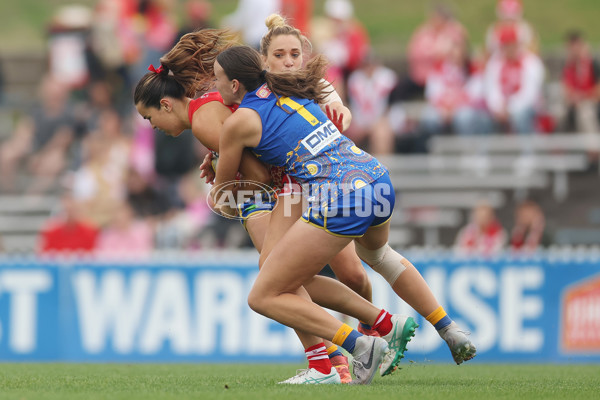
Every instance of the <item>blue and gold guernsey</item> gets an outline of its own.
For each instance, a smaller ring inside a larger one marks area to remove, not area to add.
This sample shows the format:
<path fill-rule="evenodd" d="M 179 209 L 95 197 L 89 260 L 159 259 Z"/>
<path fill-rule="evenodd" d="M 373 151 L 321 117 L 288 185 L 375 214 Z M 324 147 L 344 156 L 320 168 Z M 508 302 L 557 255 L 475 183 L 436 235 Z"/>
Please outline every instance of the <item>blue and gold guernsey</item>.
<path fill-rule="evenodd" d="M 319 193 L 317 201 L 323 205 L 331 203 L 341 196 L 363 187 L 383 176 L 388 171 L 374 157 L 358 148 L 354 143 L 340 132 L 315 102 L 311 100 L 297 98 L 281 97 L 278 104 L 276 96 L 264 84 L 254 91 L 247 93 L 239 107 L 254 109 L 259 115 L 262 122 L 262 137 L 260 143 L 252 150 L 260 160 L 268 164 L 285 167 L 287 173 L 311 191 L 307 196 Z"/>

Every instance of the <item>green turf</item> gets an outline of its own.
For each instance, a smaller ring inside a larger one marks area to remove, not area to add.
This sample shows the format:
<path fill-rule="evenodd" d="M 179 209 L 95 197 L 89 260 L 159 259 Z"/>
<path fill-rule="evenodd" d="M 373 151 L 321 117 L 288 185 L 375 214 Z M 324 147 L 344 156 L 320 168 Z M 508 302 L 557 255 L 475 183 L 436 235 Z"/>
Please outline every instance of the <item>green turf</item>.
<path fill-rule="evenodd" d="M 473 363 L 461 366 L 434 364 L 414 364 L 406 366 L 389 377 L 382 378 L 377 376 L 370 386 L 325 385 L 321 386 L 283 386 L 275 383 L 292 375 L 299 365 L 277 364 L 223 364 L 217 365 L 195 364 L 10 364 L 0 364 L 0 399 L 170 399 L 242 399 L 246 400 L 343 399 L 422 399 L 478 399 L 482 400 L 501 399 L 599 399 L 600 365 L 489 365 Z"/>

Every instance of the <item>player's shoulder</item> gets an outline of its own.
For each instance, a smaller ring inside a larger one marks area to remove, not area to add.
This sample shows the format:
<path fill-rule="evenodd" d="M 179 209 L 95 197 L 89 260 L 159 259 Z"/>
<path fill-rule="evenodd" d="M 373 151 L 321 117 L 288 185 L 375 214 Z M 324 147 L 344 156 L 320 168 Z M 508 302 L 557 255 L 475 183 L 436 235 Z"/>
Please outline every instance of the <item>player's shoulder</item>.
<path fill-rule="evenodd" d="M 262 134 L 262 122 L 260 117 L 255 110 L 247 108 L 240 108 L 230 117 L 226 119 L 223 126 L 224 130 L 229 135 L 237 136 L 238 138 L 251 139 L 255 137 L 260 137 Z"/>

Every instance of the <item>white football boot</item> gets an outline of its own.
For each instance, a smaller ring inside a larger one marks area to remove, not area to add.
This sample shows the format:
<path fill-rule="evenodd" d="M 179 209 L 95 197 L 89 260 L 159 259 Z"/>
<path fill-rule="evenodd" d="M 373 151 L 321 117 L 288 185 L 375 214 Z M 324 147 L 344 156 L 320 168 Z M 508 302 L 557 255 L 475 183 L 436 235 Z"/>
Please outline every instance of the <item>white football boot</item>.
<path fill-rule="evenodd" d="M 352 362 L 353 366 L 353 373 L 355 378 L 350 384 L 370 384 L 383 359 L 389 351 L 386 341 L 379 337 L 365 336 L 364 335 L 356 339 L 355 347 L 352 354 L 353 358 Z"/>
<path fill-rule="evenodd" d="M 452 323 L 438 331 L 441 338 L 445 340 L 451 352 L 453 358 L 457 365 L 459 365 L 463 362 L 472 359 L 476 354 L 476 346 L 471 342 L 467 336 L 470 333 L 460 329 L 454 321 Z"/>
<path fill-rule="evenodd" d="M 278 383 L 281 384 L 341 384 L 341 380 L 339 375 L 335 367 L 332 367 L 329 374 L 324 374 L 320 372 L 313 368 L 307 369 L 298 370 L 296 375 L 286 380 Z"/>

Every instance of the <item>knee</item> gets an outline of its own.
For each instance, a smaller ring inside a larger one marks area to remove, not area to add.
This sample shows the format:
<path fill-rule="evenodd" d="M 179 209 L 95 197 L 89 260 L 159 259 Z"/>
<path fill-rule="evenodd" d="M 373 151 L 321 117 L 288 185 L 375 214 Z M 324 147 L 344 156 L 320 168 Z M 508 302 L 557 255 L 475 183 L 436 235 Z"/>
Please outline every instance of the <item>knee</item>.
<path fill-rule="evenodd" d="M 398 278 L 406 269 L 406 262 L 405 258 L 391 248 L 388 244 L 376 250 L 369 250 L 365 248 L 357 242 L 356 245 L 356 251 L 360 258 L 370 265 L 372 269 L 384 277 L 389 284 L 393 285 Z"/>
<path fill-rule="evenodd" d="M 356 291 L 362 289 L 369 284 L 369 278 L 361 263 L 358 268 L 354 268 L 339 275 L 336 273 L 338 280 L 347 286 Z"/>
<path fill-rule="evenodd" d="M 248 305 L 252 310 L 264 316 L 264 311 L 266 310 L 265 297 L 261 295 L 258 291 L 253 288 L 250 292 L 247 299 Z"/>

